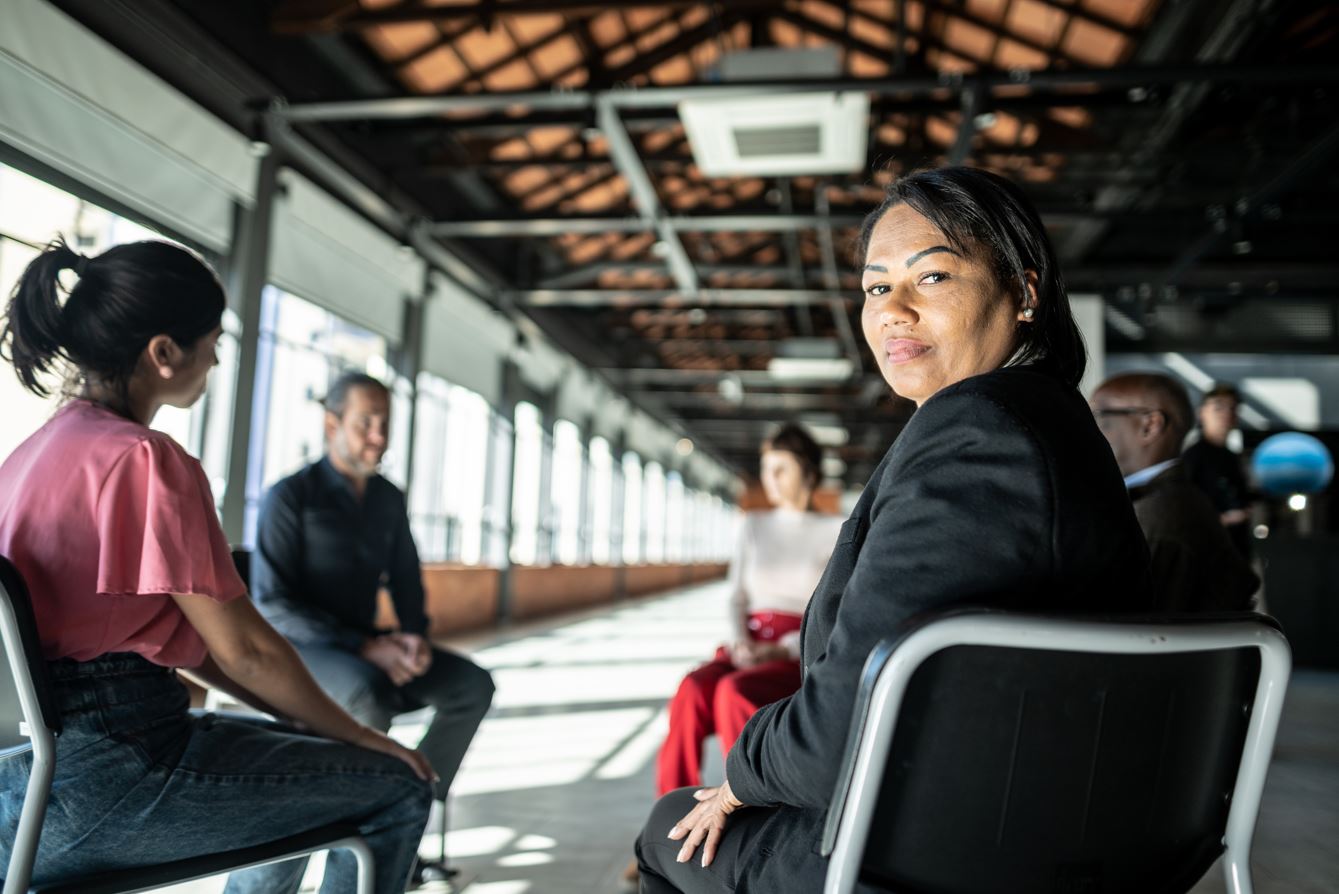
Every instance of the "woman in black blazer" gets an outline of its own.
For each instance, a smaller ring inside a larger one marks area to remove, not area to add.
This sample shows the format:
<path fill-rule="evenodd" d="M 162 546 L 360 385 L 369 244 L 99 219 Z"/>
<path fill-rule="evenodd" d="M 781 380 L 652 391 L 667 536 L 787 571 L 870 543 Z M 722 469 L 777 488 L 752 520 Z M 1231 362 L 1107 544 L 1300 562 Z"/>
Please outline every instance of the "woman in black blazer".
<path fill-rule="evenodd" d="M 897 181 L 862 227 L 863 331 L 892 391 L 917 403 L 918 409 L 876 470 L 839 537 L 837 546 L 806 612 L 802 634 L 803 685 L 797 693 L 760 710 L 727 756 L 727 780 L 720 788 L 676 790 L 659 801 L 637 843 L 644 892 L 806 892 L 820 891 L 828 862 L 817 854 L 827 806 L 834 792 L 862 665 L 879 640 L 898 636 L 913 618 L 964 604 L 1036 611 L 1137 611 L 1149 608 L 1148 552 L 1112 454 L 1077 389 L 1086 359 L 1051 244 L 1037 214 L 1017 186 L 983 170 L 955 167 L 912 174 Z"/>

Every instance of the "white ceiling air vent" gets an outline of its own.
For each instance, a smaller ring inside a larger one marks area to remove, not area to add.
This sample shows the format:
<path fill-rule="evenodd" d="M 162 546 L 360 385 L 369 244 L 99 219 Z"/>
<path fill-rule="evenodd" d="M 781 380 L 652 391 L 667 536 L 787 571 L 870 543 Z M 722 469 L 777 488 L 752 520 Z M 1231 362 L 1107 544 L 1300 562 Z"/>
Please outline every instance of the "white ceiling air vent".
<path fill-rule="evenodd" d="M 868 93 L 804 93 L 735 98 L 684 100 L 678 108 L 698 167 L 706 177 L 751 176 L 792 176 L 860 171 L 865 167 L 869 105 Z"/>

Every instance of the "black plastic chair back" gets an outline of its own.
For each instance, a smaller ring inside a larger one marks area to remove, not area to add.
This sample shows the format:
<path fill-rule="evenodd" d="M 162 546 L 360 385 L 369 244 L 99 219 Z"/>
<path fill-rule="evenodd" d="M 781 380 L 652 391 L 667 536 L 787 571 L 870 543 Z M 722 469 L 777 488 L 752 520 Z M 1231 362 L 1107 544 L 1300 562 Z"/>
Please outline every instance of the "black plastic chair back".
<path fill-rule="evenodd" d="M 247 589 L 250 590 L 250 578 L 251 556 L 250 550 L 238 547 L 231 550 L 231 556 L 237 571 Z"/>
<path fill-rule="evenodd" d="M 21 574 L 8 558 L 0 555 L 0 597 L 8 601 L 15 616 L 22 648 L 21 659 L 32 682 L 44 723 L 52 733 L 58 735 L 62 726 L 60 714 L 57 709 L 47 664 L 43 657 L 33 609 L 27 586 Z M 0 655 L 4 662 L 0 671 L 0 750 L 28 745 L 28 737 L 19 735 L 19 725 L 24 719 L 4 644 L 0 641 Z"/>
<path fill-rule="evenodd" d="M 860 882 L 900 894 L 1074 894 L 1186 892 L 1224 850 L 1223 837 L 1261 670 L 1260 652 L 1253 648 L 1146 655 L 1093 653 L 956 644 L 931 655 L 913 672 L 900 708 L 860 868 Z M 858 706 L 867 708 L 875 677 L 894 649 L 886 644 L 867 669 Z M 1261 615 L 1237 615 L 1234 620 L 1261 621 Z"/>

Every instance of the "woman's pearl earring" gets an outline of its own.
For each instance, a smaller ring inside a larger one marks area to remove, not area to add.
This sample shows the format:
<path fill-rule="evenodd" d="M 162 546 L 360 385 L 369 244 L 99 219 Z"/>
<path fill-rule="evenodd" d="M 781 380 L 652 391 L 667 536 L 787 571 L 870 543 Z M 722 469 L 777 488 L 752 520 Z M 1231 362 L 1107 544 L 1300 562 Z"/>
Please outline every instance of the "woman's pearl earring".
<path fill-rule="evenodd" d="M 1023 310 L 1023 315 L 1025 320 L 1030 320 L 1033 318 L 1034 312 L 1033 308 L 1028 307 Z"/>

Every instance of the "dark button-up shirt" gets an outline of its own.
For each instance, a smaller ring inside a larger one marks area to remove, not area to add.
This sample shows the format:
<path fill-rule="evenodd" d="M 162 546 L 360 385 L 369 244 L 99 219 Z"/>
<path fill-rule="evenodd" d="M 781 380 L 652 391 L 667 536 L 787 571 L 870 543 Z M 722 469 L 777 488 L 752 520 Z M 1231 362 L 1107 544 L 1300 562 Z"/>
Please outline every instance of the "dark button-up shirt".
<path fill-rule="evenodd" d="M 420 563 L 411 533 L 404 494 L 380 475 L 370 479 L 360 502 L 351 484 L 325 458 L 276 483 L 266 496 L 260 514 L 256 548 L 251 564 L 251 591 L 260 611 L 280 633 L 299 645 L 323 645 L 358 650 L 367 638 L 379 632 L 374 625 L 377 592 L 383 585 L 389 588 L 402 631 L 424 635 L 427 628 Z"/>

